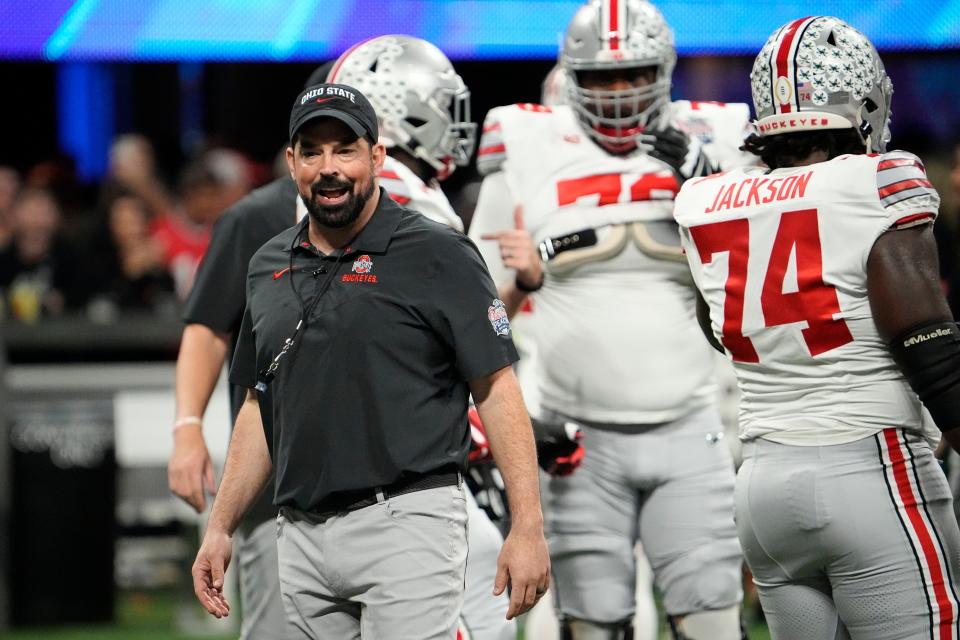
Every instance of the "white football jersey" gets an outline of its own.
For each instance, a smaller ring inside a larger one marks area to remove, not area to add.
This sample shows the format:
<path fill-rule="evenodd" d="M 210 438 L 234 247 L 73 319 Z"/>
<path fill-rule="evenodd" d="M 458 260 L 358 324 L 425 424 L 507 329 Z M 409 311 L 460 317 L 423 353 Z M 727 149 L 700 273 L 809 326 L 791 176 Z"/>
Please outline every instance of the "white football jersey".
<path fill-rule="evenodd" d="M 763 438 L 790 445 L 829 445 L 855 441 L 891 426 L 922 432 L 922 406 L 892 359 L 874 323 L 867 294 L 866 263 L 876 238 L 891 228 L 929 223 L 937 213 L 940 198 L 927 180 L 922 164 L 913 154 L 897 151 L 879 155 L 845 155 L 823 163 L 766 172 L 760 169 L 738 170 L 686 182 L 677 199 L 675 212 L 692 275 L 709 306 L 712 329 L 724 345 L 736 371 L 741 394 L 740 439 Z"/>
<path fill-rule="evenodd" d="M 699 334 L 695 318 L 695 299 L 688 269 L 679 256 L 679 244 L 672 217 L 673 200 L 680 186 L 670 167 L 641 151 L 625 156 L 611 155 L 591 141 L 570 107 L 523 104 L 492 109 L 485 122 L 477 161 L 481 173 L 491 174 L 481 191 L 473 224 L 489 230 L 488 217 L 511 217 L 514 206 L 521 206 L 525 227 L 536 242 L 594 228 L 602 238 L 618 225 L 642 221 L 666 228 L 677 251 L 676 260 L 648 254 L 630 239 L 611 256 L 559 273 L 547 262 L 545 286 L 532 297 L 543 407 L 595 423 L 646 424 L 670 421 L 711 402 L 714 394 L 710 348 Z M 700 137 L 712 158 L 744 158 L 737 150 L 749 117 L 745 105 L 699 107 L 692 103 L 676 103 L 677 125 Z M 494 242 L 477 242 L 489 265 L 501 261 Z M 723 135 L 713 128 L 710 123 L 723 123 Z"/>
<path fill-rule="evenodd" d="M 447 198 L 435 180 L 427 185 L 401 162 L 388 155 L 385 159 L 384 165 L 379 177 L 380 184 L 393 200 L 404 206 L 420 213 L 430 219 L 449 226 L 461 232 L 464 230 L 462 221 L 452 208 Z"/>

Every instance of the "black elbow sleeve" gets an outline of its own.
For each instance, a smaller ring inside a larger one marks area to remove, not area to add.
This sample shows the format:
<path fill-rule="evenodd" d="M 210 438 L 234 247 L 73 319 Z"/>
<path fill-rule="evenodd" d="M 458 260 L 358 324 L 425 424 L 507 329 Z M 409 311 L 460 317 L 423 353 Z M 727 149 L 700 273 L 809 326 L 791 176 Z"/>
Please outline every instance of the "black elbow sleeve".
<path fill-rule="evenodd" d="M 890 347 L 893 358 L 924 405 L 929 411 L 939 429 L 946 431 L 960 427 L 960 329 L 955 321 L 928 325 L 905 333 L 891 341 Z"/>

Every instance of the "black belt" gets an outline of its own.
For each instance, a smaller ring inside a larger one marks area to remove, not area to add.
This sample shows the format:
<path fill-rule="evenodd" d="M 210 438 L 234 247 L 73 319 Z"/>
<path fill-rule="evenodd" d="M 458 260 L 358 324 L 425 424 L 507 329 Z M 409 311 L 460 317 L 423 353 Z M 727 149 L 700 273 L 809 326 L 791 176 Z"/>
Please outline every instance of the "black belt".
<path fill-rule="evenodd" d="M 336 514 L 358 510 L 376 504 L 380 495 L 386 499 L 418 491 L 456 485 L 460 483 L 460 473 L 453 467 L 444 467 L 433 472 L 423 473 L 406 473 L 397 481 L 388 485 L 368 489 L 338 492 L 323 499 L 308 512 L 323 516 L 331 516 Z"/>

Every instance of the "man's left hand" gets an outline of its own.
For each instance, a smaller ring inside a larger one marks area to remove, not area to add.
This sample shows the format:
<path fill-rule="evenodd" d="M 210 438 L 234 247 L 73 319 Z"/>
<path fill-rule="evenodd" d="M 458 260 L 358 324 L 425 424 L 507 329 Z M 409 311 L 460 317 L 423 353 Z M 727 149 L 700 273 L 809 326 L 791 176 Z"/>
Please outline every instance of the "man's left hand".
<path fill-rule="evenodd" d="M 518 205 L 514 212 L 514 229 L 481 235 L 481 240 L 493 240 L 498 241 L 502 263 L 504 267 L 516 270 L 516 279 L 530 289 L 536 288 L 543 279 L 543 268 L 538 250 L 529 233 L 524 227 L 522 208 Z"/>
<path fill-rule="evenodd" d="M 671 125 L 658 129 L 650 129 L 640 136 L 642 145 L 646 148 L 649 155 L 663 162 L 671 167 L 677 175 L 681 184 L 688 179 L 710 175 L 718 170 L 705 154 L 699 138 L 687 134 L 681 130 Z"/>
<path fill-rule="evenodd" d="M 550 582 L 550 561 L 548 549 L 541 526 L 525 527 L 515 522 L 502 547 L 498 560 L 493 594 L 498 597 L 510 586 L 510 600 L 506 618 L 511 620 L 531 609 L 548 590 Z"/>

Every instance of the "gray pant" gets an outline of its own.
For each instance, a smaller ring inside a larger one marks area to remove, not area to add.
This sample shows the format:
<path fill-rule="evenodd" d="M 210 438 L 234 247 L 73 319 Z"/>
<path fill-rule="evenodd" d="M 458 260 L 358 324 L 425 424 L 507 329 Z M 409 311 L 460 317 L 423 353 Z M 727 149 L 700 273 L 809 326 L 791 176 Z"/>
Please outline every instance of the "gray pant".
<path fill-rule="evenodd" d="M 287 632 L 290 640 L 324 640 L 389 639 L 448 640 L 454 638 L 463 601 L 464 577 L 467 552 L 467 510 L 463 488 L 455 485 L 410 493 L 378 501 L 376 505 L 324 519 L 312 514 L 285 507 L 280 509 L 277 532 L 281 590 L 287 615 Z"/>
<path fill-rule="evenodd" d="M 678 615 L 733 606 L 741 602 L 741 555 L 733 520 L 734 470 L 729 448 L 717 435 L 724 430 L 712 406 L 664 425 L 637 427 L 630 433 L 583 426 L 585 454 L 583 466 L 570 476 L 550 479 L 546 514 L 557 607 L 564 616 L 608 624 L 631 618 L 635 608 L 635 544 L 639 538 L 653 571 L 667 614 Z"/>
<path fill-rule="evenodd" d="M 844 445 L 799 447 L 758 440 L 744 444 L 744 462 L 737 477 L 736 510 L 738 532 L 774 640 L 846 639 L 867 640 L 955 640 L 958 636 L 958 601 L 955 583 L 960 566 L 960 531 L 953 513 L 948 484 L 926 441 L 897 429 L 888 429 L 874 436 Z"/>
<path fill-rule="evenodd" d="M 516 636 L 516 626 L 514 621 L 505 620 L 509 602 L 506 594 L 496 598 L 492 593 L 497 567 L 498 555 L 503 543 L 503 538 L 498 528 L 478 505 L 472 495 L 466 491 L 469 526 L 469 551 L 466 569 L 466 581 L 462 620 L 470 635 L 471 640 L 514 640 Z"/>
<path fill-rule="evenodd" d="M 238 540 L 236 561 L 239 571 L 242 611 L 241 640 L 287 640 L 285 614 L 280 593 L 276 540 L 276 521 L 272 518 L 257 525 L 243 528 Z"/>

